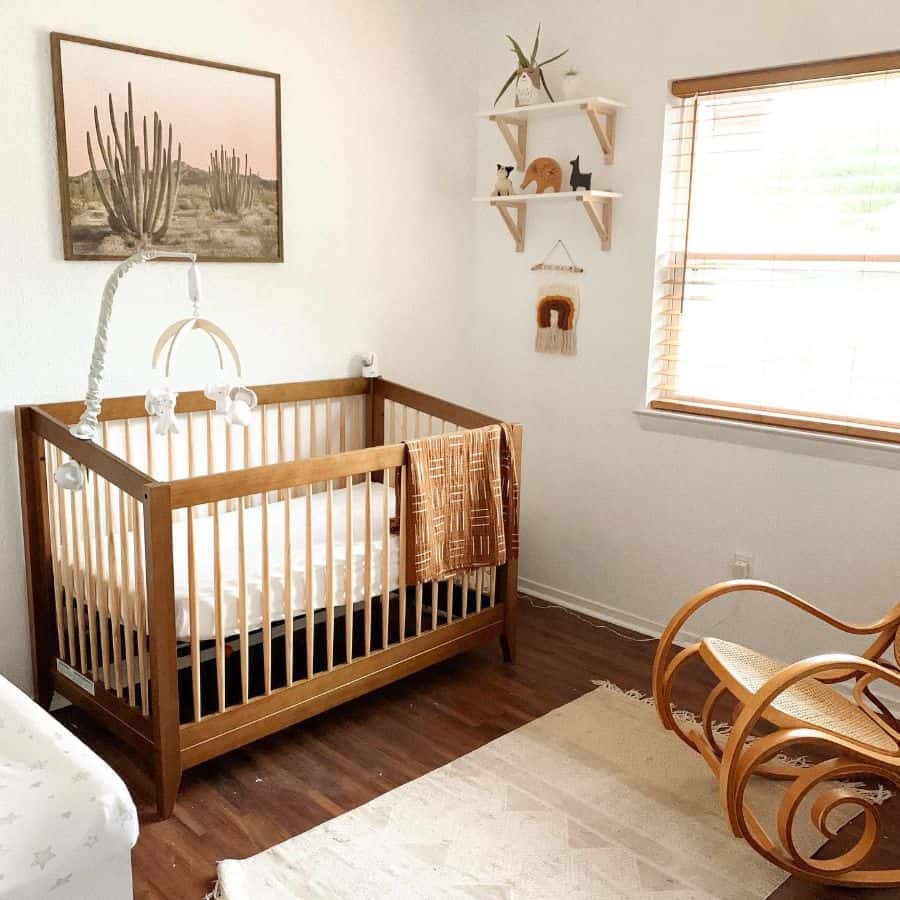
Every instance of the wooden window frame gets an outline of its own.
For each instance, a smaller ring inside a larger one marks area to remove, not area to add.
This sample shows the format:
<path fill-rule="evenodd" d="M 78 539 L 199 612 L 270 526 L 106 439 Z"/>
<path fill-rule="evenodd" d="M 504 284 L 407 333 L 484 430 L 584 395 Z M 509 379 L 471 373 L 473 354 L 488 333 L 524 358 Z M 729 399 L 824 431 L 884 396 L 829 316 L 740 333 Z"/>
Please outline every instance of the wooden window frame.
<path fill-rule="evenodd" d="M 702 419 L 723 420 L 788 429 L 843 438 L 900 444 L 900 424 L 818 414 L 768 407 L 731 404 L 699 398 L 680 397 L 652 400 L 647 404 L 650 410 L 694 416 Z M 674 80 L 670 83 L 673 97 L 684 99 L 696 96 L 802 83 L 835 78 L 900 71 L 900 50 L 863 55 Z M 837 254 L 816 256 L 816 260 L 852 261 L 851 257 Z M 775 253 L 772 258 L 789 258 Z M 896 257 L 884 257 L 892 262 Z"/>

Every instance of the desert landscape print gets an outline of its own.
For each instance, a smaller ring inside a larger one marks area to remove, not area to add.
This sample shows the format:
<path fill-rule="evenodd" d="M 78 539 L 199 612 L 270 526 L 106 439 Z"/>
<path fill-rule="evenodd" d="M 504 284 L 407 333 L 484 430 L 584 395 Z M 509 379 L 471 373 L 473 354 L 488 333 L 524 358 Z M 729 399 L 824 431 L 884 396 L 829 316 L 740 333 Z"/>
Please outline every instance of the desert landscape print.
<path fill-rule="evenodd" d="M 194 252 L 203 260 L 271 262 L 283 260 L 282 237 L 279 79 L 278 75 L 54 33 L 51 37 L 59 157 L 62 223 L 65 259 L 123 259 L 143 247 Z"/>

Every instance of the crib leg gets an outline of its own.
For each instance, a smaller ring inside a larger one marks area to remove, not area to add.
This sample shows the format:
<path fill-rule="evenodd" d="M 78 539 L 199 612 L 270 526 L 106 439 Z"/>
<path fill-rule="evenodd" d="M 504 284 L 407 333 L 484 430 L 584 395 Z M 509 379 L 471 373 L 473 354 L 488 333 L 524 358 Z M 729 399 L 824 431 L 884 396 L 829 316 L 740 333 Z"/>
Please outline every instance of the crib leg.
<path fill-rule="evenodd" d="M 158 753 L 155 762 L 156 799 L 158 815 L 162 819 L 168 819 L 173 813 L 177 795 L 180 785 L 182 774 L 180 760 L 173 760 L 165 758 L 163 754 Z"/>
<path fill-rule="evenodd" d="M 504 613 L 503 626 L 503 632 L 500 637 L 501 648 L 505 662 L 514 664 L 516 656 L 516 618 L 517 596 L 517 561 L 514 560 L 497 569 L 497 581 L 496 590 L 502 604 Z"/>

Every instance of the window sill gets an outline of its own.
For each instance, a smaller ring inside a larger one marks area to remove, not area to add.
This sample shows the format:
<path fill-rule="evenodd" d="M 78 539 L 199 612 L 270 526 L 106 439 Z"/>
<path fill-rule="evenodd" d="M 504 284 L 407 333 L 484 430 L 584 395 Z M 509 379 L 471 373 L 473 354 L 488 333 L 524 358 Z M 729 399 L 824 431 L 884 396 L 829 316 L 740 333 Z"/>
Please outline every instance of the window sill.
<path fill-rule="evenodd" d="M 900 443 L 755 422 L 751 422 L 714 416 L 640 407 L 633 410 L 645 429 L 688 437 L 729 442 L 770 450 L 803 454 L 859 464 L 900 469 Z"/>

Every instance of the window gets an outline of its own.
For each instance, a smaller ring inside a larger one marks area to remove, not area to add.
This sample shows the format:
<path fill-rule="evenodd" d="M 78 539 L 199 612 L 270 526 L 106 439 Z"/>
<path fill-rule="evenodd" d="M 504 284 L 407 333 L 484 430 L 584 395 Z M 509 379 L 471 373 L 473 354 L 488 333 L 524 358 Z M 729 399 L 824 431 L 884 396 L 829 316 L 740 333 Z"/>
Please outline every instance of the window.
<path fill-rule="evenodd" d="M 673 83 L 676 100 L 668 110 L 658 240 L 656 294 L 649 385 L 650 407 L 900 441 L 900 70 L 900 55 L 881 56 Z"/>

